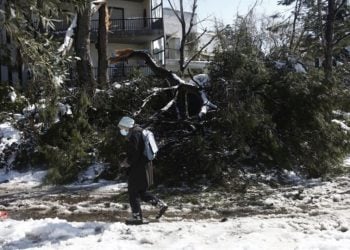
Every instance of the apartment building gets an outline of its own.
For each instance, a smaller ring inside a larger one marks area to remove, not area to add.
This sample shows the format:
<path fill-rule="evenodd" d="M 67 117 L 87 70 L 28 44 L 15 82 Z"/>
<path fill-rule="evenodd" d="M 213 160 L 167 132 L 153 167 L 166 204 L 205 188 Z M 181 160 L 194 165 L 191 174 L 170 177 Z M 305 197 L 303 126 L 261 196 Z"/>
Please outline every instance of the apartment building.
<path fill-rule="evenodd" d="M 136 50 L 144 50 L 150 53 L 158 63 L 175 72 L 179 70 L 179 61 L 180 55 L 179 51 L 181 36 L 181 26 L 172 9 L 163 7 L 163 0 L 109 0 L 108 3 L 110 19 L 110 24 L 107 51 L 107 55 L 113 56 L 116 50 L 120 50 L 128 48 Z M 152 73 L 143 60 L 131 59 L 117 64 L 109 65 L 108 72 L 110 82 L 126 79 L 136 70 L 141 72 L 142 74 L 147 75 Z M 97 39 L 98 23 L 98 12 L 92 18 L 91 43 L 91 54 L 93 66 L 97 70 L 98 53 L 95 44 Z M 207 58 L 199 57 L 190 64 L 188 68 L 202 72 L 209 64 Z M 191 16 L 191 12 L 184 12 L 185 18 L 188 28 Z M 197 33 L 197 26 L 193 26 L 193 32 Z M 191 53 L 186 53 L 187 58 Z M 195 15 L 195 21 L 198 16 Z"/>
<path fill-rule="evenodd" d="M 156 59 L 159 64 L 164 65 L 164 36 L 163 13 L 163 0 L 108 0 L 108 6 L 111 26 L 109 27 L 107 53 L 108 57 L 113 56 L 116 50 L 121 50 L 127 48 L 147 51 Z M 23 65 L 20 61 L 16 47 L 6 33 L 3 27 L 0 27 L 0 80 L 16 84 L 16 83 L 23 84 L 26 80 L 27 75 Z M 128 60 L 115 65 L 109 65 L 108 70 L 109 81 L 114 81 L 127 78 L 133 71 L 138 70 L 145 74 L 152 73 L 143 61 L 133 60 Z M 97 73 L 98 55 L 96 46 L 97 42 L 98 20 L 98 12 L 91 17 L 91 53 L 92 65 Z M 63 37 L 70 23 L 64 21 L 57 23 L 54 33 L 58 36 Z M 11 48 L 10 55 L 5 58 L 5 53 L 2 48 L 1 44 L 5 44 L 7 48 Z M 5 0 L 0 0 L 0 11 L 5 9 Z M 4 60 L 1 60 L 2 56 Z"/>
<path fill-rule="evenodd" d="M 28 76 L 26 68 L 23 64 L 20 54 L 17 49 L 10 36 L 5 31 L 5 29 L 2 25 L 0 28 L 0 82 L 7 82 L 14 86 L 23 84 L 27 80 Z M 5 13 L 5 0 L 0 0 L 0 11 L 4 11 L 2 12 Z M 5 16 L 0 15 L 0 24 L 5 20 L 1 20 Z"/>
<path fill-rule="evenodd" d="M 179 68 L 180 51 L 179 50 L 182 37 L 182 28 L 181 24 L 176 16 L 174 12 L 171 8 L 163 8 L 164 25 L 165 43 L 165 64 L 168 69 L 177 72 Z M 202 56 L 199 56 L 189 64 L 188 68 L 194 71 L 200 72 L 205 71 L 209 64 L 209 60 L 213 53 L 213 45 L 210 45 L 203 51 Z M 207 33 L 202 36 L 197 45 L 192 47 L 187 45 L 185 48 L 185 60 L 189 59 L 194 53 L 193 49 L 194 50 L 199 48 L 209 41 L 212 38 L 213 34 Z M 192 14 L 191 12 L 184 11 L 184 17 L 186 24 L 186 28 L 189 27 Z M 199 29 L 197 25 L 194 25 L 191 32 L 195 35 L 198 35 Z M 196 24 L 198 21 L 197 16 L 195 13 L 194 18 L 194 23 Z M 179 11 L 177 14 L 180 15 Z"/>
<path fill-rule="evenodd" d="M 110 21 L 107 50 L 107 54 L 109 57 L 114 55 L 115 51 L 128 48 L 136 50 L 143 50 L 149 52 L 159 64 L 164 65 L 164 36 L 163 13 L 163 0 L 109 0 L 108 5 Z M 109 80 L 114 81 L 126 78 L 134 71 L 137 70 L 146 75 L 151 73 L 150 69 L 146 66 L 143 60 L 130 59 L 130 60 L 118 63 L 119 64 L 109 65 L 108 72 Z M 93 66 L 97 69 L 98 52 L 95 45 L 97 40 L 98 22 L 98 12 L 92 17 L 91 24 L 91 56 Z"/>
<path fill-rule="evenodd" d="M 116 50 L 121 50 L 127 48 L 138 50 L 143 50 L 149 52 L 156 61 L 160 64 L 175 72 L 179 70 L 179 50 L 181 35 L 181 26 L 174 13 L 171 9 L 163 7 L 163 0 L 108 0 L 108 7 L 110 19 L 110 24 L 108 38 L 107 53 L 108 57 L 112 57 Z M 26 82 L 28 76 L 27 72 L 20 59 L 16 48 L 12 45 L 10 63 L 0 63 L 0 80 L 9 82 L 22 84 Z M 152 73 L 143 60 L 130 59 L 116 64 L 108 65 L 108 80 L 111 82 L 127 79 L 133 72 L 138 71 L 146 75 Z M 91 53 L 92 65 L 97 74 L 98 57 L 97 46 L 98 18 L 98 12 L 91 17 L 91 45 L 90 49 Z M 208 61 L 198 59 L 190 64 L 189 68 L 194 69 L 202 70 L 208 65 Z M 70 23 L 63 22 L 57 24 L 55 32 L 57 36 L 63 36 Z M 3 28 L 0 27 L 0 44 L 6 44 L 8 48 L 11 43 L 10 39 L 6 34 Z M 192 14 L 186 11 L 185 16 L 188 23 Z M 0 8 L 4 9 L 5 0 L 0 0 Z M 195 26 L 192 31 L 197 33 L 197 27 Z M 0 57 L 1 55 L 1 45 L 0 47 Z"/>

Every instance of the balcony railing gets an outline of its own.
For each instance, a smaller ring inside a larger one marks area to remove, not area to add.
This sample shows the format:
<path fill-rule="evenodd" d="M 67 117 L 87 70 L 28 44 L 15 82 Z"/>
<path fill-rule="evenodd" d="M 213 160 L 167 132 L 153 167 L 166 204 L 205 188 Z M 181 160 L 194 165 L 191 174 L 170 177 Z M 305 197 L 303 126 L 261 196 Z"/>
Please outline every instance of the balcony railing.
<path fill-rule="evenodd" d="M 179 49 L 167 48 L 165 50 L 165 59 L 178 60 L 180 59 L 180 51 Z M 193 60 L 198 61 L 206 61 L 210 60 L 210 56 L 202 54 L 200 54 Z M 195 52 L 186 49 L 184 52 L 185 60 L 186 60 L 191 57 L 194 53 Z"/>
<path fill-rule="evenodd" d="M 137 74 L 141 74 L 145 76 L 153 75 L 153 71 L 146 65 L 129 65 L 119 64 L 121 65 L 110 66 L 107 68 L 108 82 L 110 83 L 124 81 L 130 79 L 133 75 Z M 69 75 L 67 76 L 67 80 L 73 82 L 77 81 L 77 73 L 75 67 L 72 65 L 69 70 Z M 98 69 L 97 67 L 92 68 L 95 79 L 97 79 Z"/>
<path fill-rule="evenodd" d="M 163 28 L 163 23 L 162 18 L 128 18 L 124 19 L 110 19 L 110 24 L 109 31 L 113 33 L 113 32 L 128 31 L 143 31 L 162 30 Z M 97 32 L 98 30 L 98 20 L 92 20 L 91 23 L 91 31 L 93 32 Z"/>
<path fill-rule="evenodd" d="M 139 73 L 145 76 L 152 75 L 153 73 L 151 69 L 146 65 L 129 65 L 121 64 L 119 65 L 111 66 L 107 68 L 107 72 L 109 81 L 110 83 L 117 82 L 129 79 L 131 78 L 133 74 L 137 74 Z M 98 67 L 94 67 L 93 70 L 95 78 L 97 78 Z"/>
<path fill-rule="evenodd" d="M 162 18 L 127 18 L 125 19 L 110 19 L 110 25 L 109 30 L 112 34 L 114 32 L 141 31 L 154 31 L 163 29 L 163 23 Z M 69 24 L 62 22 L 56 22 L 54 33 L 59 34 L 64 34 L 68 28 Z M 91 20 L 91 32 L 98 32 L 98 20 Z"/>

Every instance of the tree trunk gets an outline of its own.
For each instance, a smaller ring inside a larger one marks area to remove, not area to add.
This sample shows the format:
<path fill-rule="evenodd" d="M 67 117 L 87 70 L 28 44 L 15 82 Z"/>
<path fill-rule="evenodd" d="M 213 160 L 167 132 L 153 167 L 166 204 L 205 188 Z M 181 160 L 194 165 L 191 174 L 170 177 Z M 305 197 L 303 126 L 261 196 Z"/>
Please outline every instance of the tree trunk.
<path fill-rule="evenodd" d="M 301 6 L 302 2 L 301 0 L 297 0 L 295 4 L 294 15 L 293 23 L 292 28 L 292 33 L 291 35 L 289 48 L 292 52 L 293 51 L 294 43 L 296 32 L 296 27 L 297 21 L 300 15 Z"/>
<path fill-rule="evenodd" d="M 107 56 L 107 50 L 108 36 L 107 32 L 108 28 L 107 29 L 108 21 L 107 4 L 103 4 L 99 9 L 99 20 L 98 41 L 98 85 L 102 88 L 107 86 L 107 69 L 108 65 Z"/>
<path fill-rule="evenodd" d="M 11 40 L 11 36 L 5 31 L 4 36 L 6 41 L 5 46 L 5 55 L 5 64 L 7 72 L 7 79 L 8 83 L 12 84 L 12 57 L 11 55 L 12 51 Z M 10 5 L 11 4 L 6 1 L 4 3 L 5 16 L 5 20 L 9 20 L 11 18 L 10 15 L 11 12 Z"/>
<path fill-rule="evenodd" d="M 327 84 L 330 85 L 332 84 L 332 72 L 333 64 L 332 66 L 333 52 L 333 45 L 334 25 L 336 11 L 335 6 L 335 0 L 328 0 L 328 11 L 326 23 L 325 34 L 325 52 L 324 50 L 325 56 L 324 69 L 325 75 L 325 79 Z"/>
<path fill-rule="evenodd" d="M 39 21 L 38 27 L 38 31 L 41 33 L 44 33 L 45 32 L 44 27 L 42 20 L 41 18 Z M 39 10 L 43 9 L 43 0 L 37 0 L 37 7 Z"/>
<path fill-rule="evenodd" d="M 80 58 L 77 62 L 77 66 L 78 82 L 79 86 L 84 88 L 89 97 L 93 97 L 96 87 L 96 82 L 94 78 L 93 71 L 91 64 L 90 53 L 90 14 L 91 10 L 90 5 L 87 5 L 83 11 L 78 14 L 77 23 L 77 27 L 75 44 L 75 48 L 76 56 Z"/>
<path fill-rule="evenodd" d="M 186 35 L 186 22 L 184 14 L 183 4 L 183 0 L 180 0 L 180 5 L 181 25 L 182 35 L 180 47 L 180 58 L 179 63 L 181 75 L 182 76 L 184 75 L 185 67 L 184 69 L 185 59 L 185 53 Z"/>
<path fill-rule="evenodd" d="M 17 48 L 16 53 L 16 62 L 18 74 L 18 78 L 20 86 L 23 86 L 24 82 L 23 81 L 23 60 L 21 52 L 19 48 Z"/>
<path fill-rule="evenodd" d="M 183 0 L 179 0 L 180 9 L 177 11 L 174 6 L 171 0 L 167 0 L 170 5 L 181 26 L 181 33 L 182 37 L 181 38 L 179 52 L 180 56 L 179 63 L 179 67 L 181 76 L 183 76 L 186 69 L 189 65 L 191 61 L 195 59 L 211 42 L 211 41 L 207 44 L 202 47 L 199 51 L 194 53 L 191 57 L 188 53 L 189 59 L 186 59 L 186 46 L 189 42 L 192 43 L 195 41 L 199 41 L 200 37 L 206 32 L 206 30 L 199 36 L 192 41 L 188 41 L 191 36 L 192 29 L 197 23 L 195 19 L 196 15 L 197 4 L 197 0 L 192 0 L 191 11 L 191 15 L 189 19 L 185 17 L 185 13 Z M 188 28 L 187 25 L 188 20 L 189 21 Z"/>
<path fill-rule="evenodd" d="M 9 49 L 9 56 L 10 56 L 8 60 L 7 66 L 8 76 L 8 81 L 12 86 L 13 84 L 13 60 L 12 55 L 13 49 L 11 36 L 7 33 L 6 34 L 7 49 Z"/>

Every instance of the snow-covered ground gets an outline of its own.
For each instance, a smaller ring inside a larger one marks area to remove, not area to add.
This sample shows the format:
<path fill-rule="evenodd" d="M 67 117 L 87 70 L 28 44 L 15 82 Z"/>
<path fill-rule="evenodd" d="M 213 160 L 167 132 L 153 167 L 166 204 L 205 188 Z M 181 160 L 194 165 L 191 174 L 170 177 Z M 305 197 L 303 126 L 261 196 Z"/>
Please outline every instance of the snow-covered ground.
<path fill-rule="evenodd" d="M 284 249 L 303 250 L 316 249 L 323 250 L 350 249 L 350 179 L 347 175 L 327 182 L 318 180 L 300 181 L 298 185 L 282 187 L 275 189 L 266 186 L 252 187 L 243 195 L 204 191 L 194 194 L 199 203 L 181 200 L 182 194 L 170 196 L 167 201 L 171 207 L 168 214 L 159 222 L 140 226 L 128 226 L 119 220 L 101 221 L 97 215 L 101 213 L 117 213 L 124 209 L 123 217 L 128 215 L 129 209 L 121 202 L 116 202 L 115 195 L 125 192 L 125 183 L 104 182 L 87 185 L 67 186 L 58 191 L 50 192 L 50 187 L 38 187 L 44 172 L 28 174 L 14 173 L 7 183 L 0 184 L 0 210 L 8 210 L 11 217 L 0 222 L 0 249 L 8 250 L 13 249 L 143 249 L 254 249 Z M 77 211 L 91 214 L 81 222 L 63 219 L 64 215 L 77 213 Z M 41 218 L 35 215 L 54 207 L 58 218 L 44 214 Z M 16 214 L 22 211 L 30 213 L 25 219 L 16 219 Z M 101 198 L 114 195 L 107 205 Z M 60 196 L 69 196 L 73 201 L 69 203 Z M 143 206 L 145 211 L 152 211 L 151 207 Z M 197 214 L 192 218 L 187 215 L 191 213 Z M 23 190 L 27 190 L 26 195 L 22 194 Z"/>
<path fill-rule="evenodd" d="M 0 169 L 0 183 L 2 188 L 12 189 L 23 188 L 21 189 L 30 188 L 41 185 L 42 181 L 45 176 L 47 172 L 45 171 L 30 171 L 22 173 L 15 171 L 7 171 L 4 169 Z"/>
<path fill-rule="evenodd" d="M 0 221 L 0 250 L 35 249 L 133 249 L 174 249 L 193 250 L 218 249 L 297 250 L 323 250 L 350 249 L 350 176 L 337 177 L 331 181 L 311 180 L 304 180 L 291 172 L 285 174 L 295 184 L 273 188 L 262 183 L 250 186 L 243 192 L 227 192 L 216 190 L 210 190 L 205 187 L 196 190 L 159 188 L 155 191 L 171 206 L 160 222 L 139 226 L 127 226 L 123 222 L 129 212 L 126 190 L 126 183 L 118 183 L 110 181 L 103 181 L 92 183 L 91 173 L 99 172 L 100 167 L 96 164 L 80 177 L 82 183 L 66 186 L 56 187 L 40 185 L 46 173 L 42 171 L 19 172 L 0 170 L 0 211 L 8 211 L 9 218 Z M 20 133 L 6 122 L 0 126 L 0 151 L 20 141 Z M 148 205 L 143 205 L 144 216 L 151 217 L 155 216 L 156 210 Z M 350 157 L 344 164 L 350 167 Z"/>
<path fill-rule="evenodd" d="M 97 249 L 194 249 L 208 250 L 217 249 L 265 249 L 269 250 L 278 249 L 321 249 L 325 250 L 344 249 L 350 249 L 350 233 L 344 231 L 335 219 L 330 216 L 315 217 L 301 216 L 256 216 L 233 219 L 223 222 L 212 221 L 208 220 L 202 221 L 190 221 L 164 222 L 138 226 L 127 226 L 122 223 L 102 223 L 96 222 L 78 223 L 57 219 L 49 219 L 20 221 L 8 220 L 1 222 L 0 241 L 3 249 L 72 249 L 76 250 Z M 336 215 L 349 222 L 349 213 Z"/>

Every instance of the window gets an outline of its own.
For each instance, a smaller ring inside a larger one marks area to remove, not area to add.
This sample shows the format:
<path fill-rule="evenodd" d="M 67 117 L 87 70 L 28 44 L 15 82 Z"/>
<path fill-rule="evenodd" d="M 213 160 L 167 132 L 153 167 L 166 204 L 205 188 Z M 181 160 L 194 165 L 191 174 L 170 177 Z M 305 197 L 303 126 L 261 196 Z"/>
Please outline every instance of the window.
<path fill-rule="evenodd" d="M 164 46 L 164 39 L 163 37 L 153 41 L 152 44 L 153 52 L 153 56 L 157 62 L 158 63 L 162 65 L 164 65 L 165 61 Z"/>
<path fill-rule="evenodd" d="M 161 18 L 163 17 L 162 8 L 162 0 L 152 0 L 152 18 Z"/>
<path fill-rule="evenodd" d="M 110 19 L 124 19 L 124 9 L 122 8 L 109 7 L 109 11 Z"/>

